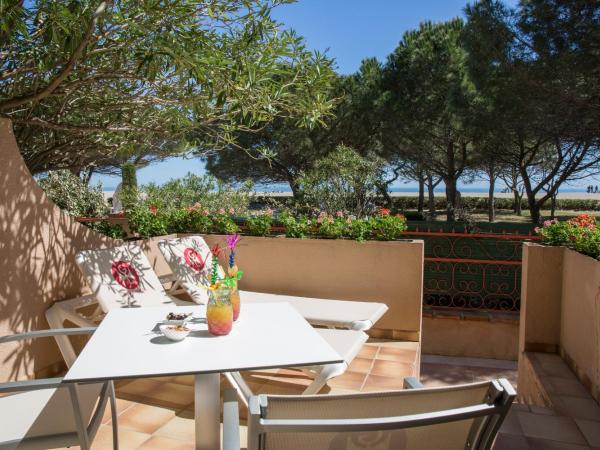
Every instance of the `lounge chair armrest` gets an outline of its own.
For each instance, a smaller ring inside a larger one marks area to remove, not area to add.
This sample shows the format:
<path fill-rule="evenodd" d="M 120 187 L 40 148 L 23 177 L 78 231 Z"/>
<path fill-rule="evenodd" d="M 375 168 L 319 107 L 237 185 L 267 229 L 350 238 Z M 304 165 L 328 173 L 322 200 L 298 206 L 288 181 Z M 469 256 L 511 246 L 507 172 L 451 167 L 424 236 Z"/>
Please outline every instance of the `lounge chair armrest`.
<path fill-rule="evenodd" d="M 73 328 L 53 329 L 33 331 L 12 335 L 4 336 L 0 336 L 0 344 L 3 343 L 18 341 L 29 339 L 34 339 L 44 337 L 53 337 L 63 335 L 72 335 L 93 334 L 97 327 L 87 327 L 85 328 Z"/>
<path fill-rule="evenodd" d="M 424 388 L 424 385 L 415 377 L 406 377 L 404 380 L 403 388 L 406 389 L 415 389 Z"/>
<path fill-rule="evenodd" d="M 67 386 L 63 382 L 63 378 L 49 378 L 47 379 L 43 379 L 25 380 L 1 383 L 0 384 L 0 393 L 7 393 L 25 391 L 29 391 L 61 387 Z"/>
<path fill-rule="evenodd" d="M 237 396 L 237 392 L 233 389 L 229 389 L 224 392 L 223 417 L 223 450 L 240 450 L 239 413 Z"/>

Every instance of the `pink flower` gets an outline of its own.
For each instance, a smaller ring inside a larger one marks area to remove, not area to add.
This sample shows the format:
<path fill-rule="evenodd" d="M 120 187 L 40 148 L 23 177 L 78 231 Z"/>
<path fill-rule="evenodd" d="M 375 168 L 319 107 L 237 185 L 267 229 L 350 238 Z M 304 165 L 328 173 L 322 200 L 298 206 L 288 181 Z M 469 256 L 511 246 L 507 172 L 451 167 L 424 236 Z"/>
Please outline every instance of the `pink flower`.
<path fill-rule="evenodd" d="M 264 213 L 269 216 L 273 216 L 274 211 L 270 208 L 267 208 L 266 212 Z"/>
<path fill-rule="evenodd" d="M 235 209 L 232 207 L 230 207 L 229 210 L 229 214 L 233 215 L 235 213 Z"/>
<path fill-rule="evenodd" d="M 223 215 L 225 214 L 225 209 L 223 208 L 221 208 L 218 210 L 218 214 Z"/>
<path fill-rule="evenodd" d="M 203 213 L 206 217 L 207 216 L 209 215 L 209 210 L 208 208 L 204 208 Z"/>
<path fill-rule="evenodd" d="M 539 227 L 535 227 L 534 230 L 534 231 L 537 235 L 541 230 Z"/>
<path fill-rule="evenodd" d="M 344 215 L 343 211 L 337 211 L 336 214 L 336 216 L 340 218 L 344 216 Z"/>

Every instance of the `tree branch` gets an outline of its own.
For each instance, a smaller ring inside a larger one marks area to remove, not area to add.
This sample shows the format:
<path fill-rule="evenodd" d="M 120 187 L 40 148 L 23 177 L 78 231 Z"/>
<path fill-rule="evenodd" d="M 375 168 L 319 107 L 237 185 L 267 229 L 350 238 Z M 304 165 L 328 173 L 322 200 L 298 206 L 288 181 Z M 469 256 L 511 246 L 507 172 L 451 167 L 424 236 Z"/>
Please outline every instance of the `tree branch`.
<path fill-rule="evenodd" d="M 59 87 L 72 71 L 91 39 L 100 16 L 105 10 L 107 5 L 107 1 L 102 1 L 94 13 L 90 24 L 82 40 L 58 75 L 47 85 L 42 89 L 26 95 L 10 99 L 0 104 L 0 111 L 5 111 L 28 103 L 42 100 L 50 95 L 55 89 Z"/>

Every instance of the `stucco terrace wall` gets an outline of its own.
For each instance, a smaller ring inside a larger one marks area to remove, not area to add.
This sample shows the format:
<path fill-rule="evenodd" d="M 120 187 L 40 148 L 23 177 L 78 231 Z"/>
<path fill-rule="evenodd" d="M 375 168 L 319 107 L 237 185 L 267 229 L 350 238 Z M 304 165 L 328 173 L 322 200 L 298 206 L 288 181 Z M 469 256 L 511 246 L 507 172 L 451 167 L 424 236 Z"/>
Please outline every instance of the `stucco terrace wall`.
<path fill-rule="evenodd" d="M 523 275 L 519 354 L 519 393 L 523 398 L 534 399 L 543 397 L 528 360 L 531 352 L 559 353 L 596 399 L 600 402 L 600 262 L 566 248 L 525 244 L 523 252 Z"/>
<path fill-rule="evenodd" d="M 112 245 L 116 242 L 97 234 L 73 220 L 52 203 L 32 178 L 20 155 L 10 121 L 0 117 L 0 335 L 48 328 L 43 312 L 56 300 L 74 297 L 86 290 L 84 280 L 74 262 L 74 254 L 82 249 Z M 0 345 L 0 381 L 33 376 L 37 372 L 50 371 L 61 358 L 52 339 L 40 339 L 33 343 Z"/>
<path fill-rule="evenodd" d="M 239 267 L 244 270 L 244 277 L 241 282 L 241 288 L 248 290 L 309 297 L 383 302 L 390 308 L 376 325 L 377 329 L 391 332 L 389 337 L 419 341 L 421 326 L 424 241 L 397 241 L 389 242 L 369 241 L 361 243 L 345 240 L 245 237 L 240 241 L 237 257 Z M 224 236 L 210 235 L 204 237 L 211 244 L 224 241 Z"/>
<path fill-rule="evenodd" d="M 423 317 L 422 332 L 422 345 L 421 349 L 423 354 L 464 357 L 485 358 L 516 361 L 518 357 L 519 323 L 515 318 L 501 317 L 490 315 L 463 317 L 457 314 L 444 316 L 434 316 L 430 314 Z"/>
<path fill-rule="evenodd" d="M 565 248 L 563 263 L 563 272 L 560 337 L 560 349 L 561 355 L 577 375 L 590 390 L 596 399 L 600 401 L 600 262 L 571 250 Z"/>

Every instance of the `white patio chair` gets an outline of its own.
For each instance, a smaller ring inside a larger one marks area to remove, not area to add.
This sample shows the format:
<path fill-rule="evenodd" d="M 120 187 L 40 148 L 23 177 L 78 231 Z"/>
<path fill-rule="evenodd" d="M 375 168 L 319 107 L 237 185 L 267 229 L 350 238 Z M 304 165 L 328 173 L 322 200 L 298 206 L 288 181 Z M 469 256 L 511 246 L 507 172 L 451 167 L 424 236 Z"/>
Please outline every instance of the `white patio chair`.
<path fill-rule="evenodd" d="M 89 450 L 100 425 L 108 400 L 111 405 L 113 436 L 113 449 L 118 450 L 118 435 L 114 387 L 112 381 L 89 384 L 63 383 L 62 378 L 50 378 L 0 383 L 0 450 L 42 450 L 52 448 L 78 446 L 83 450 Z M 45 330 L 0 337 L 0 343 L 4 343 L 38 338 L 85 334 L 92 334 L 96 328 Z"/>
<path fill-rule="evenodd" d="M 248 450 L 294 450 L 308 449 L 348 450 L 359 449 L 384 450 L 485 450 L 490 449 L 500 426 L 517 394 L 506 379 L 490 381 L 442 388 L 423 388 L 414 380 L 407 383 L 403 391 L 321 396 L 286 396 L 260 395 L 250 399 L 248 422 Z M 238 407 L 234 392 L 226 390 L 224 403 L 223 436 L 223 450 L 240 450 Z"/>
<path fill-rule="evenodd" d="M 381 318 L 388 308 L 386 304 L 374 302 L 335 300 L 311 298 L 255 292 L 240 290 L 241 304 L 259 303 L 287 302 L 294 306 L 307 321 L 314 325 L 365 331 L 369 329 Z M 180 285 L 189 294 L 196 303 L 205 304 L 208 299 L 206 291 L 199 286 L 206 283 L 212 263 L 212 258 L 209 247 L 201 236 L 189 236 L 181 238 L 162 240 L 158 242 L 158 247 L 176 278 L 172 290 L 176 290 Z M 222 268 L 219 273 L 223 274 Z"/>
<path fill-rule="evenodd" d="M 114 248 L 83 251 L 76 255 L 77 264 L 85 275 L 98 301 L 100 311 L 89 316 L 85 316 L 71 309 L 67 302 L 58 302 L 46 311 L 47 320 L 53 328 L 62 328 L 66 319 L 79 326 L 93 326 L 111 309 L 125 307 L 129 304 L 138 307 L 163 306 L 167 304 L 191 304 L 167 294 L 141 248 L 134 245 L 126 245 Z M 339 354 L 344 359 L 343 363 L 307 368 L 314 376 L 313 382 L 304 390 L 306 394 L 316 393 L 332 378 L 343 374 L 369 337 L 361 331 L 324 329 L 318 329 L 319 333 Z M 76 354 L 67 336 L 56 336 L 57 343 L 69 367 L 75 361 Z M 238 391 L 243 401 L 247 401 L 252 392 L 239 373 L 231 373 L 228 378 Z M 126 264 L 119 266 L 114 265 L 121 262 Z M 122 284 L 136 288 L 128 289 Z M 121 266 L 122 270 L 114 274 Z"/>

